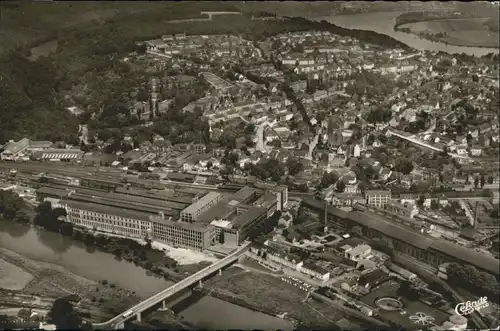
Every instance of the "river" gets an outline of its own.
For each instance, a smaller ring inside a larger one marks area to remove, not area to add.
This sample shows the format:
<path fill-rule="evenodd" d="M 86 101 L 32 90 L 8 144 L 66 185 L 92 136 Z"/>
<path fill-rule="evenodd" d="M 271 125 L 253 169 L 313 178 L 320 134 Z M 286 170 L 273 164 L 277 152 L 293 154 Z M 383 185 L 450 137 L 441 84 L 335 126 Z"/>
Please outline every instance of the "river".
<path fill-rule="evenodd" d="M 443 51 L 451 54 L 458 53 L 463 53 L 476 56 L 482 56 L 489 53 L 499 53 L 498 48 L 469 47 L 449 45 L 439 42 L 435 42 L 424 39 L 412 34 L 402 32 L 394 31 L 395 18 L 404 12 L 378 12 L 342 15 L 314 17 L 309 17 L 308 19 L 319 21 L 324 20 L 343 28 L 351 29 L 368 30 L 384 34 L 404 43 L 413 48 L 419 50 L 436 51 Z"/>
<path fill-rule="evenodd" d="M 130 291 L 134 291 L 140 297 L 148 297 L 166 288 L 172 284 L 129 262 L 117 259 L 111 254 L 97 250 L 90 252 L 83 244 L 72 239 L 61 235 L 0 219 L 0 247 L 8 249 L 31 259 L 55 264 L 63 267 L 75 274 L 95 281 L 106 280 Z M 282 319 L 257 312 L 211 297 L 206 296 L 180 312 L 185 321 L 198 328 L 223 329 L 274 329 L 289 330 L 293 329 L 292 324 Z"/>

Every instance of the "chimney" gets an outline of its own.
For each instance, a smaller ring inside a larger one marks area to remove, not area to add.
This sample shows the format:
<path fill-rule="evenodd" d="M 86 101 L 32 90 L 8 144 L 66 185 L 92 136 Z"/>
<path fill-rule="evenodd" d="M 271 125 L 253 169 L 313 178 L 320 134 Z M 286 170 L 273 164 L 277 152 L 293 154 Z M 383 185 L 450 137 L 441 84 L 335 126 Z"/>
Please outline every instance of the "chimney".
<path fill-rule="evenodd" d="M 474 219 L 473 228 L 475 229 L 477 228 L 478 212 L 478 207 L 479 203 L 480 202 L 476 201 L 474 215 Z"/>

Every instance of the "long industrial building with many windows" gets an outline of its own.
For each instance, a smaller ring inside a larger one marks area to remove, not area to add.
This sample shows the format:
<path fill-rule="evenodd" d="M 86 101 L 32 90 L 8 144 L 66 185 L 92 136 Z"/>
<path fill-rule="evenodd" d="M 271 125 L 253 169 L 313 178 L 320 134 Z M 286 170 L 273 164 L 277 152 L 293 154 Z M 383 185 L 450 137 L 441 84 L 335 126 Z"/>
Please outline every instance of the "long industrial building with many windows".
<path fill-rule="evenodd" d="M 248 187 L 243 188 L 234 194 L 226 196 L 216 192 L 210 192 L 199 198 L 195 196 L 179 196 L 172 193 L 160 192 L 155 197 L 143 190 L 134 189 L 128 190 L 102 191 L 85 187 L 73 187 L 61 185 L 42 186 L 37 193 L 40 201 L 45 200 L 51 201 L 54 207 L 63 207 L 67 213 L 67 221 L 74 225 L 105 233 L 115 234 L 140 239 L 149 238 L 169 245 L 202 251 L 221 241 L 230 246 L 236 246 L 245 240 L 252 229 L 260 225 L 277 210 L 282 210 L 286 202 L 286 189 L 278 188 L 274 192 L 264 191 Z"/>

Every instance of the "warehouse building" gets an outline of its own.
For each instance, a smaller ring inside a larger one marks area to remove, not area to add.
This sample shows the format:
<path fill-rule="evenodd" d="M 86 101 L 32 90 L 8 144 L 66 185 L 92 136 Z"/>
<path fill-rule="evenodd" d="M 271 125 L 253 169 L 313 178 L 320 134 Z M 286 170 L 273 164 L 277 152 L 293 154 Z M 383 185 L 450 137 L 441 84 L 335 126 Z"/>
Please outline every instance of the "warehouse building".
<path fill-rule="evenodd" d="M 67 214 L 67 221 L 76 226 L 80 226 L 98 231 L 106 232 L 134 238 L 144 238 L 148 235 L 148 231 L 151 227 L 151 223 L 149 219 L 150 214 L 128 210 L 121 208 L 111 207 L 93 203 L 83 203 L 78 201 L 62 200 L 58 204 L 65 207 Z"/>
<path fill-rule="evenodd" d="M 150 219 L 152 223 L 152 234 L 154 239 L 173 246 L 203 251 L 216 243 L 216 230 L 214 226 L 194 223 L 188 223 L 180 221 L 174 221 L 170 218 L 166 218 L 162 213 L 160 216 L 152 216 Z"/>
<path fill-rule="evenodd" d="M 201 198 L 181 211 L 180 216 L 182 221 L 192 223 L 196 221 L 202 213 L 209 209 L 222 199 L 222 194 L 215 192 L 209 192 Z"/>

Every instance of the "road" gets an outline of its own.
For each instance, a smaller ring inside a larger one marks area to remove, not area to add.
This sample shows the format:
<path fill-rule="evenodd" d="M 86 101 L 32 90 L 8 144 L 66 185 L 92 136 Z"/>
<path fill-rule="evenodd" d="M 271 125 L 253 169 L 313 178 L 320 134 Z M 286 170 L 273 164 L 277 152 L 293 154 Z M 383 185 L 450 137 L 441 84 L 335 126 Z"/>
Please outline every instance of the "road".
<path fill-rule="evenodd" d="M 441 152 L 443 150 L 442 149 L 435 146 L 414 138 L 411 136 L 406 136 L 400 133 L 392 131 L 393 130 L 388 130 L 388 133 L 395 136 L 408 141 L 415 144 L 432 150 L 435 151 Z M 453 153 L 448 153 L 448 155 L 454 158 L 471 160 L 473 159 L 466 155 L 460 155 Z"/>

